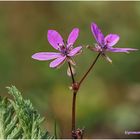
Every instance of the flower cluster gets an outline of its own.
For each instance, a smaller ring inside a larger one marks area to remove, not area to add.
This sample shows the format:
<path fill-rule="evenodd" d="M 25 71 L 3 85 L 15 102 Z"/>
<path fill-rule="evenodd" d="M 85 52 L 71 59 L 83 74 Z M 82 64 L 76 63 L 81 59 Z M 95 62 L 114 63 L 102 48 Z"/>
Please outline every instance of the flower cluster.
<path fill-rule="evenodd" d="M 52 68 L 56 68 L 62 65 L 65 61 L 69 62 L 73 65 L 75 65 L 75 62 L 73 61 L 73 57 L 81 53 L 82 51 L 82 46 L 79 46 L 75 48 L 73 46 L 75 42 L 78 37 L 79 33 L 79 29 L 78 28 L 74 28 L 69 35 L 67 41 L 64 41 L 60 34 L 55 30 L 48 30 L 47 36 L 48 40 L 48 41 L 54 49 L 58 51 L 59 52 L 42 52 L 36 53 L 31 57 L 34 59 L 41 61 L 51 60 L 54 59 L 50 64 L 51 69 Z M 88 48 L 93 51 L 98 52 L 108 61 L 111 62 L 113 61 L 106 55 L 106 52 L 120 52 L 129 53 L 129 51 L 135 51 L 138 49 L 128 48 L 113 48 L 113 47 L 119 40 L 119 35 L 115 34 L 108 34 L 105 38 L 99 27 L 94 23 L 92 23 L 91 26 L 91 30 L 94 37 L 97 43 L 96 45 L 95 43 L 95 47 L 92 47 L 88 45 Z"/>

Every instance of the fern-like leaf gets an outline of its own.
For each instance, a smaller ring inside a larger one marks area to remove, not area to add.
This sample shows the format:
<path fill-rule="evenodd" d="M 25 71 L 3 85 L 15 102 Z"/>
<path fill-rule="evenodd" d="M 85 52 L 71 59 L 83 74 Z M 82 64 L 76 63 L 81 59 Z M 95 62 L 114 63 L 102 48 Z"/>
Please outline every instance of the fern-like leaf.
<path fill-rule="evenodd" d="M 11 86 L 13 87 L 8 87 L 6 88 L 10 91 L 8 93 L 13 96 L 13 100 L 11 99 L 4 98 L 0 97 L 0 139 L 51 139 L 55 138 L 52 136 L 51 137 L 49 133 L 46 129 L 46 132 L 43 132 L 41 128 L 41 124 L 44 120 L 44 118 L 40 116 L 40 114 L 34 108 L 30 100 L 24 100 L 21 94 L 15 86 Z"/>

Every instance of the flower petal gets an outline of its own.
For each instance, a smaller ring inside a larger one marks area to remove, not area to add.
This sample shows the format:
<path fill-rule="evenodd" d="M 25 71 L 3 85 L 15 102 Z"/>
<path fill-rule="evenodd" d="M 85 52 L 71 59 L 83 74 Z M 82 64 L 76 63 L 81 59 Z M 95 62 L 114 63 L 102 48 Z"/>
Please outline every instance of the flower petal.
<path fill-rule="evenodd" d="M 61 53 L 47 52 L 41 52 L 37 53 L 36 52 L 33 56 L 32 54 L 32 58 L 38 60 L 42 61 L 54 59 L 60 57 L 61 57 Z"/>
<path fill-rule="evenodd" d="M 81 52 L 82 46 L 78 46 L 80 47 L 77 47 L 71 50 L 69 54 L 67 55 L 69 56 L 73 56 Z"/>
<path fill-rule="evenodd" d="M 69 47 L 69 44 L 74 44 L 74 43 L 78 37 L 79 33 L 79 29 L 78 28 L 74 28 L 69 35 L 67 42 Z"/>
<path fill-rule="evenodd" d="M 48 30 L 47 37 L 49 42 L 52 46 L 53 47 L 57 50 L 59 50 L 59 44 L 62 45 L 64 45 L 63 40 L 63 39 L 59 33 L 57 31 L 53 30 Z"/>
<path fill-rule="evenodd" d="M 50 67 L 53 68 L 59 67 L 65 60 L 66 58 L 66 56 L 61 56 L 63 57 L 60 57 L 56 59 L 50 63 Z"/>
<path fill-rule="evenodd" d="M 92 23 L 91 25 L 91 29 L 92 33 L 94 36 L 96 40 L 99 45 L 104 46 L 104 36 L 101 31 L 95 23 Z"/>
<path fill-rule="evenodd" d="M 105 51 L 114 52 L 122 52 L 129 53 L 129 51 L 137 51 L 139 49 L 127 48 L 111 48 L 113 47 L 109 48 Z"/>
<path fill-rule="evenodd" d="M 119 40 L 120 36 L 119 38 L 119 35 L 115 34 L 110 34 L 106 36 L 105 39 L 105 45 L 106 43 L 107 47 L 111 47 L 115 45 Z"/>

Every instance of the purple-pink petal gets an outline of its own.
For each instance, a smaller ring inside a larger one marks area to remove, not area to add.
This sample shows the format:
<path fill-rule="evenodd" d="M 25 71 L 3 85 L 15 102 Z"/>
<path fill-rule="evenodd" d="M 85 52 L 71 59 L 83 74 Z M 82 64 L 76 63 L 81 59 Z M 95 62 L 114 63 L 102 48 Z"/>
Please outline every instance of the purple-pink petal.
<path fill-rule="evenodd" d="M 69 44 L 74 44 L 74 43 L 78 37 L 79 33 L 79 29 L 78 28 L 74 28 L 69 35 L 67 42 L 69 47 Z"/>
<path fill-rule="evenodd" d="M 32 58 L 38 60 L 42 61 L 54 59 L 60 57 L 61 57 L 61 53 L 47 52 L 41 52 L 37 53 L 36 52 L 33 56 L 32 54 Z"/>
<path fill-rule="evenodd" d="M 104 42 L 106 46 L 107 44 L 107 47 L 111 47 L 115 45 L 119 40 L 120 36 L 119 38 L 119 35 L 115 34 L 110 34 L 106 36 L 104 40 L 106 42 Z"/>
<path fill-rule="evenodd" d="M 127 48 L 109 48 L 105 51 L 114 52 L 122 52 L 129 53 L 129 51 L 137 51 L 139 49 Z"/>
<path fill-rule="evenodd" d="M 66 58 L 66 56 L 62 56 L 62 57 L 57 58 L 50 63 L 50 67 L 53 68 L 59 67 L 65 60 Z"/>
<path fill-rule="evenodd" d="M 99 45 L 104 46 L 104 36 L 98 26 L 94 23 L 91 24 L 91 29 L 92 33 L 94 36 L 96 40 Z"/>
<path fill-rule="evenodd" d="M 77 47 L 71 50 L 69 54 L 67 55 L 69 56 L 73 56 L 81 52 L 82 46 L 78 46 L 80 47 Z"/>
<path fill-rule="evenodd" d="M 48 30 L 47 37 L 49 42 L 52 46 L 53 47 L 57 50 L 59 50 L 59 46 L 57 45 L 61 44 L 59 45 L 64 45 L 63 40 L 63 39 L 59 33 L 57 31 L 53 30 Z"/>

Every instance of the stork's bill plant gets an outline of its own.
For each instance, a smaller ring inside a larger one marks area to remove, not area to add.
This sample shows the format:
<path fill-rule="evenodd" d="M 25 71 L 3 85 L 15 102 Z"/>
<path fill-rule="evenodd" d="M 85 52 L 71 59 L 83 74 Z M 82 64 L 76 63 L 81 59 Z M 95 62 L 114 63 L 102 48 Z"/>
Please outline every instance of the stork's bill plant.
<path fill-rule="evenodd" d="M 89 67 L 88 67 L 86 72 L 82 76 L 80 80 L 75 80 L 75 65 L 78 64 L 74 61 L 74 57 L 82 53 L 83 46 L 78 44 L 78 47 L 74 47 L 74 44 L 77 39 L 79 35 L 80 30 L 77 28 L 73 28 L 66 41 L 64 41 L 61 35 L 55 30 L 48 30 L 47 35 L 47 39 L 50 44 L 57 52 L 38 52 L 32 55 L 33 59 L 41 61 L 45 61 L 52 60 L 49 66 L 52 68 L 57 68 L 61 66 L 66 62 L 68 67 L 67 72 L 68 76 L 70 77 L 72 81 L 70 85 L 71 86 L 72 96 L 71 122 L 71 138 L 75 139 L 79 139 L 83 138 L 84 130 L 76 127 L 76 97 L 79 90 L 83 82 L 86 78 L 95 65 L 100 56 L 105 58 L 108 62 L 112 63 L 112 61 L 107 55 L 108 52 L 119 53 L 128 53 L 131 51 L 135 51 L 138 49 L 130 48 L 118 48 L 112 47 L 117 44 L 120 38 L 119 34 L 109 34 L 104 37 L 104 36 L 97 24 L 93 22 L 91 25 L 91 31 L 96 41 L 95 45 L 88 44 L 87 47 L 92 51 L 98 53 Z M 0 98 L 0 139 L 8 139 L 6 138 L 14 139 L 44 139 L 42 138 L 49 139 L 56 138 L 49 135 L 48 131 L 43 132 L 41 128 L 41 124 L 44 119 L 40 115 L 34 108 L 29 100 L 24 100 L 20 93 L 17 89 L 13 86 L 8 88 L 9 94 L 13 96 L 13 99 L 5 98 Z"/>

